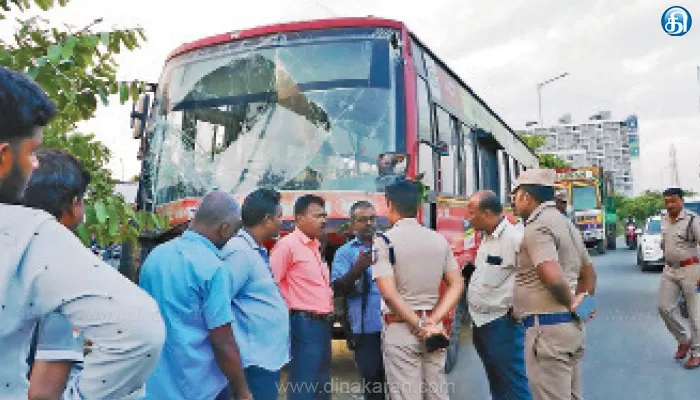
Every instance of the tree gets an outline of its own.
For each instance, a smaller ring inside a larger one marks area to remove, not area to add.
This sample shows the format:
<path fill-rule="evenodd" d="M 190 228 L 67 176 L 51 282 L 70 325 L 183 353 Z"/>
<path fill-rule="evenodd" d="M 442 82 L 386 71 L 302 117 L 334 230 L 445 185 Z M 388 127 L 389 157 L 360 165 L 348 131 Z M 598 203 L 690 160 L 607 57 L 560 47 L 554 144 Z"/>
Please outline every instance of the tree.
<path fill-rule="evenodd" d="M 77 123 L 93 117 L 99 101 L 104 105 L 109 105 L 108 96 L 118 94 L 122 104 L 130 98 L 136 100 L 144 85 L 141 81 L 120 82 L 115 78 L 118 66 L 114 56 L 120 52 L 134 50 L 146 37 L 142 28 L 117 29 L 93 32 L 92 27 L 102 21 L 97 18 L 94 23 L 81 29 L 51 27 L 49 20 L 36 16 L 26 18 L 15 18 L 19 25 L 10 42 L 0 41 L 0 65 L 26 73 L 40 85 L 57 105 L 59 113 L 44 130 L 44 143 L 46 147 L 65 150 L 75 155 L 91 173 L 92 181 L 88 191 L 87 223 L 78 231 L 81 238 L 86 241 L 90 232 L 95 232 L 101 243 L 125 241 L 134 241 L 139 229 L 151 228 L 150 221 L 162 226 L 162 219 L 136 214 L 121 197 L 113 194 L 114 185 L 111 173 L 106 167 L 111 155 L 109 149 L 91 134 L 83 134 L 76 132 Z M 35 5 L 45 12 L 56 5 L 56 0 L 0 0 L 0 19 L 6 19 L 10 13 L 21 15 Z M 64 6 L 71 0 L 58 0 L 58 6 Z"/>
<path fill-rule="evenodd" d="M 540 167 L 545 168 L 554 168 L 552 169 L 570 167 L 571 164 L 552 154 L 538 154 L 538 150 L 545 145 L 546 141 L 545 136 L 536 134 L 530 134 L 523 132 L 516 133 L 522 138 L 530 150 L 537 154 L 539 161 Z"/>

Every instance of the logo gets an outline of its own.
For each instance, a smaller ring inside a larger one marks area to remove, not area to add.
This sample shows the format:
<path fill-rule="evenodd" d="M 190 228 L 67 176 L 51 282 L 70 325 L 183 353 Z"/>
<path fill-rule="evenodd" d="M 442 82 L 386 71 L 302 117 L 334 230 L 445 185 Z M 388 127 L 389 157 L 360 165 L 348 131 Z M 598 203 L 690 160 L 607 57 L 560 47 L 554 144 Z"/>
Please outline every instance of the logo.
<path fill-rule="evenodd" d="M 678 6 L 674 6 L 667 9 L 662 15 L 661 22 L 663 30 L 670 36 L 683 36 L 690 30 L 692 23 L 692 18 L 689 12 L 684 7 Z"/>

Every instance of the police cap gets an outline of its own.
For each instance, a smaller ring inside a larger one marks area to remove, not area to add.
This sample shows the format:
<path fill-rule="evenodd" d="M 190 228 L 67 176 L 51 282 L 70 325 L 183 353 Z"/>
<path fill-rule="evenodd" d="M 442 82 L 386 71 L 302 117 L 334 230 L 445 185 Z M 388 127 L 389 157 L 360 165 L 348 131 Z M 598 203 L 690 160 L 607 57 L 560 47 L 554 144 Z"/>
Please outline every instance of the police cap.
<path fill-rule="evenodd" d="M 556 173 L 553 169 L 538 169 L 529 169 L 520 173 L 516 181 L 513 191 L 514 191 L 523 185 L 532 185 L 550 187 L 555 187 Z"/>

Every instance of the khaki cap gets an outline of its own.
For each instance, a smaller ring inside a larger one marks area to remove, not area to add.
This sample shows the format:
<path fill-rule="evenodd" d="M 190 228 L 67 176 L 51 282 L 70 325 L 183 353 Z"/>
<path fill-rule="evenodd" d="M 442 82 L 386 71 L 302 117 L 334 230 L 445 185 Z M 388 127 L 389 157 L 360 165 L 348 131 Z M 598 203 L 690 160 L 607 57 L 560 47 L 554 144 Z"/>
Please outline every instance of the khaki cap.
<path fill-rule="evenodd" d="M 550 187 L 554 187 L 556 179 L 556 174 L 555 170 L 551 169 L 529 169 L 520 173 L 515 183 L 514 190 L 523 185 L 534 185 Z"/>

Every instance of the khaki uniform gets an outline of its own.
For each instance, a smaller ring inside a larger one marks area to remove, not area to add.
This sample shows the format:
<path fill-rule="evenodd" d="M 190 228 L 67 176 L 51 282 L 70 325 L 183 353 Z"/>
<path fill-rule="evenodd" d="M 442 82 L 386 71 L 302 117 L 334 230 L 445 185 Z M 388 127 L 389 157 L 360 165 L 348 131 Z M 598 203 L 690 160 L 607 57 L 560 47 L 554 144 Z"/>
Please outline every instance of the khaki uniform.
<path fill-rule="evenodd" d="M 691 343 L 693 356 L 700 356 L 700 295 L 695 291 L 700 279 L 700 265 L 697 258 L 698 254 L 697 246 L 700 241 L 700 217 L 696 215 L 691 223 L 691 213 L 686 210 L 682 210 L 677 220 L 673 223 L 667 215 L 662 216 L 661 221 L 662 225 L 664 254 L 666 265 L 661 276 L 659 292 L 659 312 L 668 329 L 680 344 Z M 681 320 L 678 305 L 678 298 L 682 290 L 687 306 L 690 325 L 690 338 Z"/>
<path fill-rule="evenodd" d="M 560 264 L 573 296 L 577 283 L 581 267 L 592 263 L 579 232 L 564 215 L 557 210 L 555 201 L 542 203 L 526 221 L 524 237 L 518 257 L 514 295 L 514 316 L 520 319 L 530 319 L 535 326 L 527 327 L 525 338 L 525 356 L 526 370 L 533 399 L 581 399 L 581 377 L 580 362 L 583 358 L 585 346 L 585 328 L 583 322 L 576 320 L 554 324 L 542 325 L 538 322 L 547 314 L 560 314 L 565 317 L 569 312 L 567 307 L 557 302 L 538 277 L 536 266 L 546 261 L 556 261 Z"/>
<path fill-rule="evenodd" d="M 422 226 L 414 219 L 401 219 L 385 234 L 392 244 L 395 257 L 394 266 L 390 260 L 388 246 L 382 238 L 375 238 L 374 247 L 376 261 L 373 267 L 373 278 L 393 276 L 399 293 L 405 302 L 417 312 L 432 310 L 439 298 L 439 286 L 445 273 L 459 268 L 447 240 L 438 233 Z M 382 334 L 383 357 L 387 378 L 388 392 L 392 400 L 425 399 L 444 400 L 449 398 L 448 390 L 445 374 L 445 351 L 426 352 L 423 344 L 411 331 L 406 323 L 389 321 L 390 311 L 383 302 L 382 311 L 385 316 Z"/>

